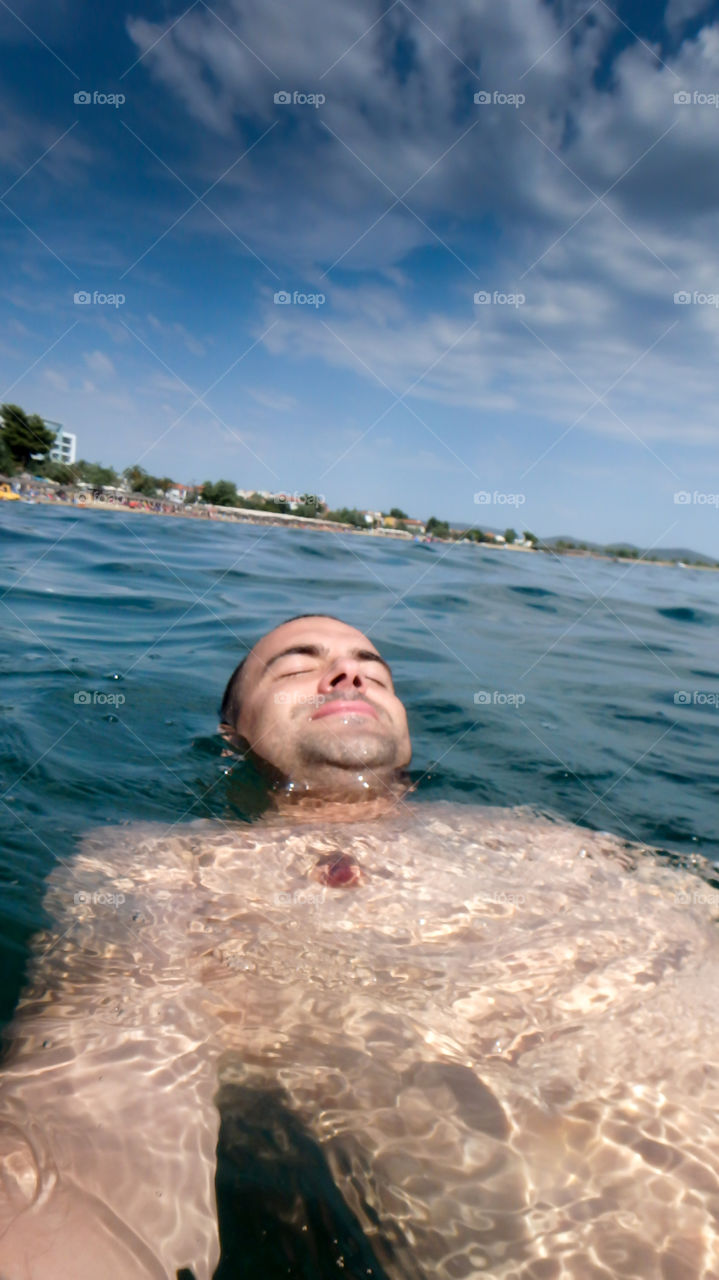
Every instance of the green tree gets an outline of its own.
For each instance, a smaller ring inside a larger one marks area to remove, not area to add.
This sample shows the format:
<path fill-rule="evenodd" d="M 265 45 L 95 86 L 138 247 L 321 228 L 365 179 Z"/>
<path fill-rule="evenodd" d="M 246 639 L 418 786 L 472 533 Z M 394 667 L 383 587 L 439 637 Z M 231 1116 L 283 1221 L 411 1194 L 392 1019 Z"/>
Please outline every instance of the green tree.
<path fill-rule="evenodd" d="M 239 497 L 234 483 L 226 480 L 220 480 L 214 483 L 209 481 L 204 482 L 200 495 L 201 501 L 214 505 L 230 507 L 236 507 L 241 505 Z"/>
<path fill-rule="evenodd" d="M 163 477 L 157 481 L 157 486 L 162 492 L 165 497 L 169 489 L 175 487 L 175 481 L 168 477 Z"/>
<path fill-rule="evenodd" d="M 317 516 L 324 505 L 321 499 L 318 495 L 310 493 L 304 493 L 299 496 L 298 505 L 296 509 L 295 514 L 310 518 Z"/>
<path fill-rule="evenodd" d="M 46 461 L 40 465 L 39 472 L 48 479 L 59 483 L 63 485 L 76 485 L 78 478 L 77 473 L 73 466 L 66 464 L 50 461 Z"/>
<path fill-rule="evenodd" d="M 0 430 L 0 473 L 4 476 L 13 476 L 17 468 L 17 464 L 5 442 L 3 432 Z"/>
<path fill-rule="evenodd" d="M 536 546 L 538 540 L 537 536 L 533 533 L 527 530 L 526 529 L 523 533 L 524 539 L 529 542 L 534 546 Z"/>
<path fill-rule="evenodd" d="M 516 531 L 512 528 L 506 528 L 504 535 L 506 543 L 511 544 L 515 542 L 517 537 Z"/>
<path fill-rule="evenodd" d="M 32 456 L 36 454 L 47 457 L 55 441 L 55 432 L 46 427 L 41 417 L 36 414 L 29 415 L 19 406 L 12 404 L 1 404 L 0 409 L 0 418 L 2 422 L 2 436 L 3 442 L 12 459 L 24 469 L 28 468 Z"/>
<path fill-rule="evenodd" d="M 246 509 L 271 512 L 285 512 L 289 510 L 288 504 L 276 502 L 270 498 L 266 498 L 261 494 L 255 491 L 248 497 L 237 495 L 237 504 L 241 507 Z"/>
<path fill-rule="evenodd" d="M 131 491 L 148 497 L 155 497 L 160 483 L 157 478 L 147 473 L 141 466 L 135 464 L 124 470 L 123 475 Z"/>
<path fill-rule="evenodd" d="M 123 476 L 129 487 L 132 492 L 143 492 L 140 486 L 146 482 L 147 476 L 147 472 L 138 463 L 123 470 Z"/>
<path fill-rule="evenodd" d="M 396 507 L 392 507 L 389 512 L 389 516 L 395 518 L 399 520 L 405 520 L 409 518 L 407 513 Z"/>
<path fill-rule="evenodd" d="M 450 533 L 449 526 L 447 521 L 440 521 L 435 516 L 430 517 L 425 526 L 426 533 L 433 536 L 441 538 L 448 538 Z"/>
<path fill-rule="evenodd" d="M 277 513 L 288 514 L 290 511 L 290 505 L 288 501 L 269 498 L 262 501 L 261 509 L 271 513 Z"/>
<path fill-rule="evenodd" d="M 361 511 L 355 508 L 350 509 L 346 508 L 342 508 L 334 511 L 328 511 L 324 518 L 333 521 L 353 525 L 357 527 L 365 528 L 369 527 Z"/>
<path fill-rule="evenodd" d="M 113 468 L 104 466 L 99 463 L 80 460 L 75 465 L 73 469 L 78 479 L 97 488 L 108 486 L 116 487 L 119 482 L 119 476 Z"/>

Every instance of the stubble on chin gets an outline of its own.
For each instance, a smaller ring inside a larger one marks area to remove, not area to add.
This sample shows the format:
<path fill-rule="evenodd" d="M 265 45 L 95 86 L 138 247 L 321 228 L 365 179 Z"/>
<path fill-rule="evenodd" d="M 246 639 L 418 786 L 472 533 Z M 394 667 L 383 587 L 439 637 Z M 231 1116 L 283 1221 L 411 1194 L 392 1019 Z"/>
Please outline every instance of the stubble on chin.
<path fill-rule="evenodd" d="M 392 735 L 365 731 L 336 733 L 332 731 L 324 732 L 314 730 L 300 738 L 297 744 L 298 757 L 303 764 L 319 766 L 382 768 L 395 765 L 397 756 L 397 745 Z"/>

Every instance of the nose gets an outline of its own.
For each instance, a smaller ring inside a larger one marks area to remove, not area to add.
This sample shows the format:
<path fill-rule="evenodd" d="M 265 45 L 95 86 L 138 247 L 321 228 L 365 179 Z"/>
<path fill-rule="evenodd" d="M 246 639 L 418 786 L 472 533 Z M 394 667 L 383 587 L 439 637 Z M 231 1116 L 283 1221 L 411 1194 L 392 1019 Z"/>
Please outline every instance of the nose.
<path fill-rule="evenodd" d="M 326 695 L 332 692 L 340 692 L 345 691 L 362 692 L 366 690 L 368 685 L 359 662 L 351 658 L 343 658 L 335 661 L 323 674 L 318 685 L 318 692 Z"/>

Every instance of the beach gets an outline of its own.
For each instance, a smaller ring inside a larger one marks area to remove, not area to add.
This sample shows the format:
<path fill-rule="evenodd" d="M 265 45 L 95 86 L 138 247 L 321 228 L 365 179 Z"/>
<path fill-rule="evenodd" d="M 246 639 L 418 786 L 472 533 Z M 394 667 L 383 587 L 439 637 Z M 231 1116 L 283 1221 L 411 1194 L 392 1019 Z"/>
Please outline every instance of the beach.
<path fill-rule="evenodd" d="M 360 528 L 355 525 L 315 517 L 311 518 L 282 513 L 264 512 L 249 508 L 236 508 L 215 506 L 208 504 L 182 504 L 147 498 L 138 495 L 121 499 L 100 499 L 81 495 L 72 499 L 39 496 L 29 499 L 33 503 L 77 509 L 158 515 L 241 524 L 315 530 L 325 532 L 397 539 L 401 541 L 449 546 L 461 540 L 415 535 L 391 528 Z M 507 542 L 490 542 L 476 543 L 469 541 L 470 545 L 492 550 L 517 552 L 534 554 L 538 550 L 550 555 L 581 559 L 594 559 L 621 563 L 712 570 L 717 567 L 710 564 L 692 563 L 689 567 L 674 560 L 650 559 L 643 555 L 619 560 L 615 555 L 592 550 L 546 547 Z"/>

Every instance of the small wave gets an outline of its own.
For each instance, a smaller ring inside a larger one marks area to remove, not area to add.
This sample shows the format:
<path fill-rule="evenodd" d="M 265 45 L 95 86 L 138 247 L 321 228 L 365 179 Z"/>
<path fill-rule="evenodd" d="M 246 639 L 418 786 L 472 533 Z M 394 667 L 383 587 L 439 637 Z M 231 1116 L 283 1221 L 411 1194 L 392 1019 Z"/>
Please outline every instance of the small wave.
<path fill-rule="evenodd" d="M 716 618 L 704 611 L 687 606 L 675 606 L 667 608 L 658 608 L 657 613 L 668 619 L 681 622 L 696 623 L 701 625 L 716 624 Z"/>
<path fill-rule="evenodd" d="M 556 597 L 557 593 L 547 589 L 539 587 L 527 586 L 511 586 L 507 589 L 511 591 L 524 596 L 535 597 Z"/>

